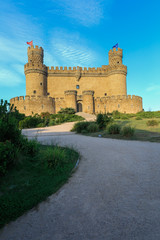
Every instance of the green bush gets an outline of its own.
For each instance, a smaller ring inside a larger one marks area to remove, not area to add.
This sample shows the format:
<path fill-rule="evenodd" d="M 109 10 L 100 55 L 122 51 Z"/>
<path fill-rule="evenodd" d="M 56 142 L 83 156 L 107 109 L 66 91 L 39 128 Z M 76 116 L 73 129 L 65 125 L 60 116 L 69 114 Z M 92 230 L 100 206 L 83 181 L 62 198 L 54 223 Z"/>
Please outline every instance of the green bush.
<path fill-rule="evenodd" d="M 0 142 L 0 175 L 4 175 L 9 168 L 12 167 L 16 160 L 18 152 L 17 148 L 15 148 L 15 147 L 10 141 L 6 141 L 4 142 Z"/>
<path fill-rule="evenodd" d="M 104 129 L 107 125 L 113 121 L 113 119 L 106 114 L 98 114 L 97 117 L 96 121 L 100 129 Z"/>
<path fill-rule="evenodd" d="M 117 111 L 113 111 L 112 114 L 113 118 L 116 119 L 120 119 L 121 117 L 121 113 L 116 110 Z"/>
<path fill-rule="evenodd" d="M 120 125 L 116 124 L 110 124 L 107 128 L 108 133 L 111 134 L 119 134 L 121 129 Z"/>
<path fill-rule="evenodd" d="M 87 128 L 87 132 L 91 133 L 94 132 L 98 132 L 99 129 L 98 124 L 97 124 L 93 122 L 94 123 L 90 123 L 90 124 Z"/>
<path fill-rule="evenodd" d="M 19 123 L 19 127 L 20 129 L 29 128 L 33 128 L 37 127 L 38 124 L 43 122 L 44 121 L 40 118 L 42 117 L 37 116 L 39 117 L 35 116 L 31 117 L 33 116 L 31 116 L 26 117 L 23 121 L 22 119 Z"/>
<path fill-rule="evenodd" d="M 120 119 L 125 120 L 129 119 L 129 117 L 128 116 L 124 114 L 125 115 L 121 115 Z"/>
<path fill-rule="evenodd" d="M 130 137 L 134 135 L 135 129 L 129 126 L 124 126 L 126 127 L 123 127 L 121 131 L 121 135 L 126 137 Z"/>
<path fill-rule="evenodd" d="M 140 112 L 135 115 L 143 118 L 160 118 L 160 111 L 155 111 L 151 112 L 153 111 L 150 111 L 146 112 Z"/>
<path fill-rule="evenodd" d="M 136 120 L 142 120 L 142 117 L 138 116 L 137 118 L 136 116 Z"/>
<path fill-rule="evenodd" d="M 65 163 L 65 152 L 66 151 L 62 150 L 63 149 L 59 147 L 56 147 L 52 148 L 47 148 L 47 151 L 45 153 L 44 158 L 43 156 L 45 163 L 46 165 L 47 163 L 47 167 L 52 168 L 54 168 L 55 169 L 58 165 L 63 163 L 64 161 Z"/>
<path fill-rule="evenodd" d="M 38 153 L 40 148 L 40 144 L 35 140 L 27 140 L 25 146 L 24 145 L 24 150 L 25 154 L 30 156 L 33 157 Z"/>
<path fill-rule="evenodd" d="M 148 125 L 146 126 L 156 126 L 160 123 L 158 121 L 154 120 L 148 120 L 146 124 Z"/>
<path fill-rule="evenodd" d="M 48 126 L 54 126 L 55 124 L 55 120 L 51 119 L 50 118 Z"/>
<path fill-rule="evenodd" d="M 62 108 L 58 113 L 59 114 L 75 114 L 75 109 L 71 108 L 64 108 L 66 109 Z"/>
<path fill-rule="evenodd" d="M 0 119 L 0 142 L 6 142 L 4 141 L 8 140 L 15 144 L 16 146 L 19 145 L 20 135 L 21 137 L 21 132 L 18 128 L 17 126 L 17 122 L 15 118 L 10 115 L 11 116 L 7 116 L 9 117 L 5 119 Z"/>
<path fill-rule="evenodd" d="M 93 122 L 77 122 L 74 126 L 72 130 L 73 131 L 74 131 L 78 133 L 83 133 L 81 132 L 85 130 L 87 133 L 87 127 Z"/>

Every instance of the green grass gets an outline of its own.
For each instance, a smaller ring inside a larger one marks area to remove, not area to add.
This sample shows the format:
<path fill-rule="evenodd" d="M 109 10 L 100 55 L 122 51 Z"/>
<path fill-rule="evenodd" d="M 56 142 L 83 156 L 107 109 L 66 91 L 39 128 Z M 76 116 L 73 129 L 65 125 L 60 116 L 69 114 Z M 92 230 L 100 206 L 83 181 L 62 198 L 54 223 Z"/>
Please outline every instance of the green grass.
<path fill-rule="evenodd" d="M 160 120 L 159 120 L 156 118 L 151 118 L 152 121 L 154 119 L 159 122 L 159 124 L 155 126 L 147 126 L 147 121 L 151 119 L 148 118 L 140 120 L 136 120 L 136 116 L 132 118 L 126 120 L 118 119 L 114 121 L 114 123 L 119 124 L 121 128 L 125 127 L 126 126 L 130 126 L 134 128 L 135 130 L 134 135 L 130 137 L 126 137 L 119 134 L 115 134 L 111 135 L 105 130 L 94 133 L 85 133 L 85 135 L 89 136 L 98 137 L 100 134 L 101 136 L 101 137 L 117 139 L 132 140 L 148 141 L 155 142 L 160 142 Z"/>
<path fill-rule="evenodd" d="M 50 195 L 56 192 L 68 179 L 71 175 L 72 170 L 77 162 L 79 155 L 78 153 L 71 149 L 49 146 L 42 146 L 41 144 L 41 149 L 38 155 L 33 158 L 26 157 L 22 156 L 19 157 L 19 161 L 14 168 L 9 171 L 6 175 L 0 178 L 0 227 L 2 227 L 6 224 L 20 216 L 25 212 L 37 205 L 39 202 L 43 201 Z M 55 156 L 59 153 L 62 152 L 61 156 L 58 163 L 56 161 L 56 165 L 49 167 L 46 156 L 50 156 L 50 153 L 53 152 L 53 147 Z"/>

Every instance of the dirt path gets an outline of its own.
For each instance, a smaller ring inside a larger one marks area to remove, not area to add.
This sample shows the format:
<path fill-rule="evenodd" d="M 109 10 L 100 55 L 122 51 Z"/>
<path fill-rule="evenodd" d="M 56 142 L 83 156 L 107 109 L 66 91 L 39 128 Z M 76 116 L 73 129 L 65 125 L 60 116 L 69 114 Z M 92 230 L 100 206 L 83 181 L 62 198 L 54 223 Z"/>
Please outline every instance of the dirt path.
<path fill-rule="evenodd" d="M 56 135 L 50 132 L 44 134 L 42 133 L 36 138 L 41 142 L 58 144 L 62 146 L 70 146 L 78 150 L 82 156 L 77 170 L 66 184 L 55 194 L 49 197 L 48 200 L 42 203 L 37 207 L 10 224 L 0 231 L 0 240 L 122 240 L 160 240 L 160 147 L 160 143 L 155 143 L 132 141 L 127 141 L 99 138 L 92 138 L 74 134 Z M 28 134 L 33 135 L 32 129 Z"/>

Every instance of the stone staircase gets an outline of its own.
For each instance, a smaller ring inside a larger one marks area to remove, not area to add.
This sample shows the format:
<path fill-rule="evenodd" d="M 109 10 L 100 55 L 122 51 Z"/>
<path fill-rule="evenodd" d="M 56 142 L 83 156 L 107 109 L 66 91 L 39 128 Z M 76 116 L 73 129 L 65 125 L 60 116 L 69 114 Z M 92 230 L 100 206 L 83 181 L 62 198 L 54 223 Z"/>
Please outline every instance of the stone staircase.
<path fill-rule="evenodd" d="M 84 118 L 85 118 L 86 121 L 95 121 L 96 119 L 96 115 L 92 114 L 90 114 L 82 112 L 78 112 L 77 114 L 76 112 L 76 115 L 81 116 Z"/>

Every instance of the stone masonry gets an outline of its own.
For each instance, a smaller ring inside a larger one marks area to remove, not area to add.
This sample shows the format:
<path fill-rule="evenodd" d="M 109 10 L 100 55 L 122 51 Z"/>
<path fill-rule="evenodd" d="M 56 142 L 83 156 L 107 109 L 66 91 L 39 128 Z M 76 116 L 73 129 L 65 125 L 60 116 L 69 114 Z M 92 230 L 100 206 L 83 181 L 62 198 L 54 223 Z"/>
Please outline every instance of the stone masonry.
<path fill-rule="evenodd" d="M 28 48 L 28 63 L 24 65 L 24 70 L 26 78 L 26 97 L 21 96 L 13 98 L 10 101 L 20 112 L 26 115 L 30 115 L 43 112 L 56 113 L 62 108 L 70 107 L 75 109 L 76 112 L 97 113 L 105 113 L 117 110 L 123 113 L 136 113 L 142 110 L 142 97 L 127 95 L 126 83 L 127 67 L 122 62 L 123 53 L 121 48 L 114 48 L 109 51 L 109 65 L 102 65 L 102 67 L 96 68 L 68 67 L 53 67 L 49 68 L 43 64 L 44 51 L 42 47 L 32 46 Z"/>

